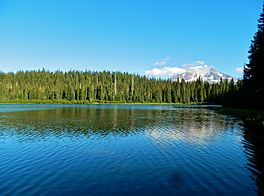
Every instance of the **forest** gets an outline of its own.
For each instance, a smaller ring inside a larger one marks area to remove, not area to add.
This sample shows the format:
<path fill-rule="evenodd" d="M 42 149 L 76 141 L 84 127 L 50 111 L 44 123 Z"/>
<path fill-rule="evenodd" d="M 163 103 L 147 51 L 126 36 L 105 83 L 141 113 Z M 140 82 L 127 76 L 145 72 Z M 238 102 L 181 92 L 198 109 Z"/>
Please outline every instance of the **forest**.
<path fill-rule="evenodd" d="M 151 78 L 144 76 L 118 72 L 109 72 L 73 71 L 65 72 L 59 71 L 53 72 L 42 70 L 37 71 L 21 71 L 14 73 L 0 73 L 0 101 L 5 101 L 46 100 L 50 100 L 54 101 L 59 100 L 78 101 L 87 103 L 104 102 L 125 102 L 156 103 L 218 103 L 222 101 L 224 97 L 232 95 L 242 87 L 242 81 L 236 83 L 232 80 L 228 82 L 227 80 L 222 80 L 218 83 L 211 84 L 200 79 L 196 81 L 190 82 L 181 81 L 177 80 L 175 81 Z"/>

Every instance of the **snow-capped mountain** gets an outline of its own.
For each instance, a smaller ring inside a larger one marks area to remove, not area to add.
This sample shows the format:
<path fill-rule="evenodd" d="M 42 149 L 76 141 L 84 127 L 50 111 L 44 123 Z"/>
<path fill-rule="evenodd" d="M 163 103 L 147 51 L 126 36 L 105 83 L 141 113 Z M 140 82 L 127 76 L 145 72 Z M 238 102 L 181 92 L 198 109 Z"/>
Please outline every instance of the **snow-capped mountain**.
<path fill-rule="evenodd" d="M 192 66 L 194 67 L 183 68 L 177 73 L 176 73 L 170 78 L 173 80 L 177 80 L 177 79 L 181 80 L 183 79 L 188 82 L 197 80 L 199 77 L 204 81 L 206 81 L 210 83 L 215 83 L 220 81 L 222 77 L 223 80 L 227 79 L 229 81 L 233 78 L 235 82 L 238 80 L 233 77 L 229 75 L 222 73 L 216 70 L 212 67 L 208 66 Z"/>

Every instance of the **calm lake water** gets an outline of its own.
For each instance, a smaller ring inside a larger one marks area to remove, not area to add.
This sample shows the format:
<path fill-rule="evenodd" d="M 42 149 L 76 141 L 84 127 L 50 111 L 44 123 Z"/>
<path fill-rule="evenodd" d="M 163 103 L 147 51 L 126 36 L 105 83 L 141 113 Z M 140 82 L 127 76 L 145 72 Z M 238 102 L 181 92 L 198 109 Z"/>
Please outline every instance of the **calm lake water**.
<path fill-rule="evenodd" d="M 219 114 L 209 108 L 199 106 L 151 105 L 0 105 L 0 195 L 188 195 L 192 194 L 201 195 L 260 195 L 264 193 L 264 138 L 259 131 L 252 128 L 239 119 L 229 116 Z"/>

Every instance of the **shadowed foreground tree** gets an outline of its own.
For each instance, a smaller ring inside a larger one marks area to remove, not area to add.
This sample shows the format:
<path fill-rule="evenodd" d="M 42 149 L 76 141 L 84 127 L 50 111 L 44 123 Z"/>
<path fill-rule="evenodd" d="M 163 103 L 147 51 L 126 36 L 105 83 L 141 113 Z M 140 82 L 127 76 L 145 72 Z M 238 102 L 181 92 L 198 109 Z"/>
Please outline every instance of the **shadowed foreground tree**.
<path fill-rule="evenodd" d="M 249 52 L 249 57 L 248 55 L 249 62 L 244 69 L 244 79 L 246 87 L 253 88 L 257 88 L 262 87 L 263 89 L 264 83 L 263 75 L 264 73 L 264 3 L 263 5 L 262 12 L 260 15 L 260 19 L 258 20 L 259 24 L 258 25 L 258 29 L 252 41 Z"/>
<path fill-rule="evenodd" d="M 249 61 L 244 68 L 243 86 L 239 91 L 235 93 L 230 97 L 226 98 L 228 105 L 234 107 L 256 109 L 260 110 L 264 110 L 264 71 L 264 6 L 263 4 L 262 12 L 258 21 L 258 28 L 256 33 L 252 41 L 249 51 L 249 55 L 248 57 Z"/>

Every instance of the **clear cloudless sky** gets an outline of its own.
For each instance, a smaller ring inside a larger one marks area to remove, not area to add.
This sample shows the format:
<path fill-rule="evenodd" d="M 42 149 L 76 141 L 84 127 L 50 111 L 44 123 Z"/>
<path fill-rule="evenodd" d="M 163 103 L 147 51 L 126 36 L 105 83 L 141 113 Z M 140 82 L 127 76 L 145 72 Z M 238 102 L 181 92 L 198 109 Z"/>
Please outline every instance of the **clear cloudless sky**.
<path fill-rule="evenodd" d="M 146 71 L 155 67 L 170 66 L 176 66 L 201 60 L 223 72 L 237 77 L 242 76 L 234 70 L 242 66 L 247 60 L 249 46 L 257 27 L 257 22 L 263 4 L 263 0 L 125 0 L 0 0 L 0 70 L 5 72 L 9 71 L 41 69 L 68 71 L 72 69 L 85 70 L 97 70 L 124 71 L 142 74 Z M 157 61 L 166 57 L 171 57 L 165 65 L 154 65 Z"/>

